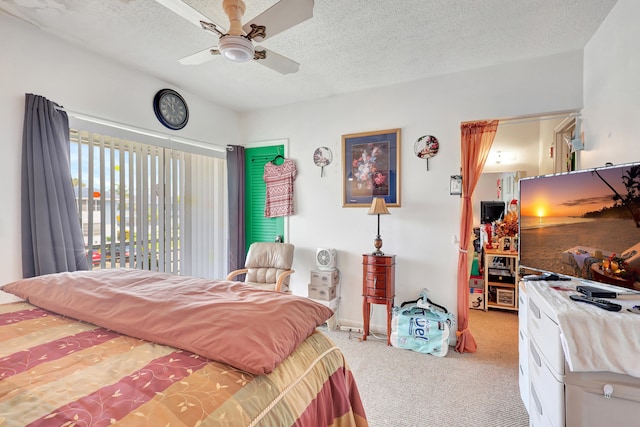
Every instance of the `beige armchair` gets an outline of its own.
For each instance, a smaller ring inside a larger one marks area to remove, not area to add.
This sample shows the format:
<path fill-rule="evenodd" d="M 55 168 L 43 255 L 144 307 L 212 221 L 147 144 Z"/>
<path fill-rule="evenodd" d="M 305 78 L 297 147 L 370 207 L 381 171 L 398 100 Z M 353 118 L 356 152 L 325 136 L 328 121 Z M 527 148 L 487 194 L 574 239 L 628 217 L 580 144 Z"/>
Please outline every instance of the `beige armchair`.
<path fill-rule="evenodd" d="M 291 269 L 293 259 L 294 249 L 294 245 L 287 243 L 256 242 L 251 244 L 246 259 L 245 268 L 234 271 L 228 274 L 227 280 L 233 280 L 237 276 L 246 273 L 245 283 L 264 289 L 280 291 L 285 292 L 289 292 L 289 276 L 295 271 Z"/>

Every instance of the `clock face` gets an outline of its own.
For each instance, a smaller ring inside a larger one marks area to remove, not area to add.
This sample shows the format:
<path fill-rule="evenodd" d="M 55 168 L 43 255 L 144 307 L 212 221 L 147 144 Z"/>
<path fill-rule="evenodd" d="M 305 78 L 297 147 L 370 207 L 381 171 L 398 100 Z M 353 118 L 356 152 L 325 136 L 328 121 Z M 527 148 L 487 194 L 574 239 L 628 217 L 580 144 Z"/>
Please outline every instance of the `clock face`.
<path fill-rule="evenodd" d="M 153 104 L 156 116 L 163 125 L 170 129 L 176 130 L 184 128 L 188 122 L 189 114 L 187 105 L 185 101 L 176 91 L 169 89 L 162 89 L 155 95 Z"/>

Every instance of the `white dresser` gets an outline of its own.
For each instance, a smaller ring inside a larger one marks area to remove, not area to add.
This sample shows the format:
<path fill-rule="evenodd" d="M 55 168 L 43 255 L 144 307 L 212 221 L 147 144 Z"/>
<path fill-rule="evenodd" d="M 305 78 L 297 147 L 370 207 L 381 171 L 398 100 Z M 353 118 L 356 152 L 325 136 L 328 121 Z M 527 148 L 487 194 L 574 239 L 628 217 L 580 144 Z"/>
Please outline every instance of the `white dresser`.
<path fill-rule="evenodd" d="M 622 325 L 640 329 L 640 316 L 626 311 L 627 306 L 640 304 L 640 296 L 626 296 L 615 301 L 623 304 L 623 312 L 612 313 L 591 305 L 572 301 L 567 297 L 575 291 L 576 282 L 554 282 L 534 281 L 520 283 L 519 371 L 520 393 L 530 416 L 530 426 L 572 427 L 577 426 L 631 426 L 640 425 L 640 378 L 623 374 L 589 369 L 583 372 L 571 371 L 569 362 L 583 370 L 583 357 L 599 345 L 598 338 L 585 334 L 585 338 L 570 339 L 569 343 L 579 342 L 582 354 L 581 358 L 574 354 L 565 356 L 561 334 L 563 324 L 567 335 L 575 333 L 575 329 L 567 328 L 567 319 L 573 316 L 581 322 L 609 325 L 613 330 Z M 606 347 L 594 357 L 596 370 L 600 360 L 614 359 L 629 349 L 623 342 L 620 349 Z M 640 369 L 640 352 L 624 358 L 623 362 L 614 361 L 611 365 L 615 367 Z M 631 349 L 637 348 L 638 343 L 628 343 Z M 574 348 L 565 342 L 567 349 Z M 563 317 L 558 321 L 561 311 Z"/>

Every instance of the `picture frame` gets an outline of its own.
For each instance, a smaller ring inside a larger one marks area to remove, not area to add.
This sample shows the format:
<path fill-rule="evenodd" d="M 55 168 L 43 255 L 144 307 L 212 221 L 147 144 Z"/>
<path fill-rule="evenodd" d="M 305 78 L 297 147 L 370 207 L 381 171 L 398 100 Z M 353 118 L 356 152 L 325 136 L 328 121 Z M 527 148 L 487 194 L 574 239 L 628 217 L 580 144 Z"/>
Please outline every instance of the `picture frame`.
<path fill-rule="evenodd" d="M 450 178 L 450 195 L 462 195 L 462 176 L 460 175 L 452 175 Z"/>
<path fill-rule="evenodd" d="M 400 162 L 401 130 L 398 128 L 378 131 L 342 135 L 343 163 L 343 207 L 369 207 L 374 197 L 384 198 L 386 206 L 393 207 L 400 207 Z"/>
<path fill-rule="evenodd" d="M 508 252 L 512 250 L 512 242 L 513 244 L 511 237 L 502 237 L 500 240 L 500 250 L 504 252 Z"/>

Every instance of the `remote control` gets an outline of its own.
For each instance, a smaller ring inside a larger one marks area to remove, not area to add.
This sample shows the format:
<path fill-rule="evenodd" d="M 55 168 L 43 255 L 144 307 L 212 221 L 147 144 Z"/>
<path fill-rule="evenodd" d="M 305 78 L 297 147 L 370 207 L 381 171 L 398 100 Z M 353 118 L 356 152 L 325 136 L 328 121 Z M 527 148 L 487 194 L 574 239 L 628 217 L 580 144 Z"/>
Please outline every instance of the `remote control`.
<path fill-rule="evenodd" d="M 575 301 L 583 302 L 595 305 L 599 307 L 608 311 L 620 311 L 622 307 L 621 305 L 602 299 L 598 299 L 582 295 L 570 295 L 570 298 Z"/>

